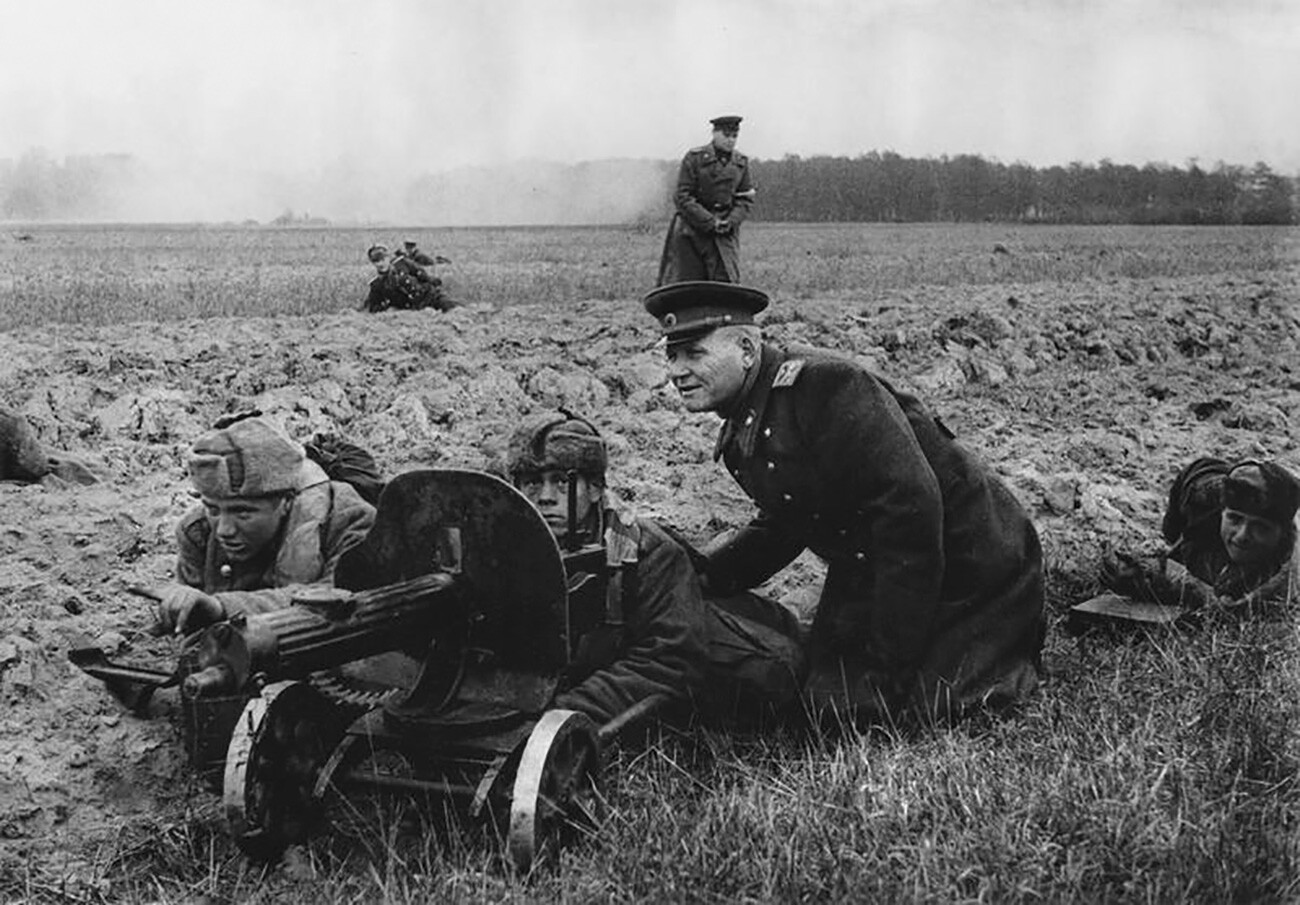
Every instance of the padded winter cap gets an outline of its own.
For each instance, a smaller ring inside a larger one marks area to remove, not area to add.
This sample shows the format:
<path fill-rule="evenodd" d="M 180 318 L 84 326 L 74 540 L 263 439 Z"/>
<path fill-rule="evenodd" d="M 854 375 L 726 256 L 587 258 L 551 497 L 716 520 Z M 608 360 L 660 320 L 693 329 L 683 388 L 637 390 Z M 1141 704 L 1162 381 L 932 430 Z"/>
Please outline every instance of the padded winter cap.
<path fill-rule="evenodd" d="M 278 495 L 300 489 L 306 463 L 304 448 L 286 436 L 268 420 L 254 416 L 227 424 L 198 439 L 193 445 L 188 462 L 189 476 L 199 495 L 208 499 L 254 498 Z"/>
<path fill-rule="evenodd" d="M 607 466 L 607 452 L 606 445 L 598 430 L 588 421 L 562 408 L 558 414 L 549 414 L 530 419 L 517 429 L 510 440 L 508 450 L 508 470 L 513 480 L 524 474 L 543 472 L 550 469 L 573 470 L 585 476 L 603 479 Z"/>
<path fill-rule="evenodd" d="M 1291 523 L 1300 505 L 1300 481 L 1286 469 L 1274 463 L 1247 460 L 1236 464 L 1224 479 L 1222 492 L 1224 507 L 1247 513 L 1284 525 Z"/>
<path fill-rule="evenodd" d="M 715 129 L 721 129 L 725 130 L 738 129 L 743 117 L 736 115 L 723 115 L 711 119 L 710 122 Z"/>
<path fill-rule="evenodd" d="M 755 324 L 754 315 L 766 308 L 771 300 L 761 291 L 736 284 L 710 281 L 689 281 L 664 285 L 647 293 L 643 299 L 644 308 L 659 320 L 665 338 L 670 344 L 696 338 L 722 326 Z"/>
<path fill-rule="evenodd" d="M 372 262 L 377 262 L 388 257 L 389 253 L 389 249 L 384 244 L 374 244 L 367 251 L 367 258 Z"/>

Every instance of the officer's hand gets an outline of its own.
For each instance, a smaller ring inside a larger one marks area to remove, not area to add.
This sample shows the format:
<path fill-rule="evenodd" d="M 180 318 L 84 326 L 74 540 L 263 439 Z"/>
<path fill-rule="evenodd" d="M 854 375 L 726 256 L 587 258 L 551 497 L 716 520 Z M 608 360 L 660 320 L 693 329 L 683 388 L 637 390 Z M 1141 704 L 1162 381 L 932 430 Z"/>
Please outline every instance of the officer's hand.
<path fill-rule="evenodd" d="M 727 219 L 720 219 L 715 222 L 715 230 L 718 234 L 723 235 L 731 233 L 732 225 Z"/>
<path fill-rule="evenodd" d="M 224 618 L 225 614 L 223 605 L 218 599 L 195 588 L 184 585 L 172 585 L 162 591 L 158 609 L 157 627 L 161 633 L 187 634 Z"/>

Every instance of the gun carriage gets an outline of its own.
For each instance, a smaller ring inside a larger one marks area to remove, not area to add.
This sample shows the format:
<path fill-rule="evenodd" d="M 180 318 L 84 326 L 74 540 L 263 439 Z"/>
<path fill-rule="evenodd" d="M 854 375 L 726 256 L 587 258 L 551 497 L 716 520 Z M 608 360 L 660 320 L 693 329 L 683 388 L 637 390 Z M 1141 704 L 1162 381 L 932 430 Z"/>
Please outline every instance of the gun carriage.
<path fill-rule="evenodd" d="M 513 486 L 484 472 L 428 469 L 399 475 L 382 492 L 375 525 L 364 542 L 344 555 L 335 574 L 336 588 L 309 588 L 287 609 L 220 622 L 190 637 L 176 674 L 112 664 L 95 648 L 70 652 L 72 661 L 138 707 L 153 688 L 178 683 L 188 720 L 206 724 L 190 735 L 191 755 L 199 768 L 220 769 L 224 809 L 233 838 L 248 855 L 266 859 L 309 836 L 332 800 L 370 791 L 429 797 L 452 803 L 461 814 L 505 828 L 510 859 L 526 870 L 544 847 L 596 824 L 603 744 L 650 712 L 661 700 L 648 700 L 601 727 L 579 712 L 550 708 L 583 633 L 604 619 L 607 570 L 603 546 L 593 544 L 561 551 L 541 515 Z"/>

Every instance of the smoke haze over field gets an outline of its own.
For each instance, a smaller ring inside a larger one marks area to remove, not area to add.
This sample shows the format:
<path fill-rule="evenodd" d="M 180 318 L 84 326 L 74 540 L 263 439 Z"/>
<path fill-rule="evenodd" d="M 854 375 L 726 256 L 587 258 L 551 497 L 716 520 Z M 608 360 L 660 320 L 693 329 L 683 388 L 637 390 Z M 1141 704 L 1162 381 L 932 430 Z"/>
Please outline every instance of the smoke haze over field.
<path fill-rule="evenodd" d="M 414 215 L 435 222 L 616 222 L 663 204 L 662 165 L 708 137 L 707 118 L 727 111 L 745 115 L 740 148 L 761 159 L 890 150 L 914 158 L 969 153 L 1039 166 L 1110 159 L 1118 163 L 1265 163 L 1284 173 L 1300 172 L 1300 132 L 1292 98 L 1300 77 L 1300 5 L 1284 0 L 989 0 L 561 0 L 382 0 L 362 5 L 334 0 L 233 0 L 220 4 L 177 3 L 172 0 L 63 0 L 55 15 L 39 4 L 0 0 L 0 177 L 36 147 L 58 161 L 77 155 L 130 154 L 135 169 L 104 215 L 128 220 L 264 220 L 289 209 L 341 220 L 400 220 Z M 587 174 L 589 186 L 555 165 L 612 160 Z"/>

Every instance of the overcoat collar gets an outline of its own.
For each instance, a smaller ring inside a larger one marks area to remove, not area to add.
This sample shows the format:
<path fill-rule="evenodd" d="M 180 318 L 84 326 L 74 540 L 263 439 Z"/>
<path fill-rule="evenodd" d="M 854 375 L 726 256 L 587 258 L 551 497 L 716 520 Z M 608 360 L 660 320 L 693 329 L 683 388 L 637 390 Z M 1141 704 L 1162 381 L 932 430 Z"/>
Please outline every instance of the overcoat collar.
<path fill-rule="evenodd" d="M 716 443 L 713 457 L 715 461 L 720 459 L 733 438 L 737 439 L 741 455 L 747 458 L 752 456 L 776 373 L 786 357 L 784 350 L 765 342 L 761 348 L 760 359 L 757 375 L 729 418 L 722 425 Z"/>

